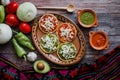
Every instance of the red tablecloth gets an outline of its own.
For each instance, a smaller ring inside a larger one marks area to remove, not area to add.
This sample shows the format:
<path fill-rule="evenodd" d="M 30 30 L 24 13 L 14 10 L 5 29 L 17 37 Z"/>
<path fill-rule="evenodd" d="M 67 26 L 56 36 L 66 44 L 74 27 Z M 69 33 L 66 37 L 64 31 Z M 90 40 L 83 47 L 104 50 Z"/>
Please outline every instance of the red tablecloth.
<path fill-rule="evenodd" d="M 32 69 L 34 68 L 28 68 L 30 69 L 20 71 L 17 67 L 17 66 L 13 64 L 13 63 L 6 59 L 2 56 L 0 56 L 0 80 L 15 80 L 13 79 L 18 80 L 79 80 L 77 79 L 84 80 L 109 80 L 107 79 L 114 80 L 120 80 L 120 75 L 119 77 L 120 73 L 120 46 L 119 46 L 113 50 L 105 55 L 101 57 L 97 60 L 96 61 L 95 63 L 91 65 L 85 64 L 79 64 L 79 65 L 74 67 L 74 68 L 63 70 L 55 70 L 53 69 L 49 72 L 45 74 L 41 74 L 37 73 Z"/>

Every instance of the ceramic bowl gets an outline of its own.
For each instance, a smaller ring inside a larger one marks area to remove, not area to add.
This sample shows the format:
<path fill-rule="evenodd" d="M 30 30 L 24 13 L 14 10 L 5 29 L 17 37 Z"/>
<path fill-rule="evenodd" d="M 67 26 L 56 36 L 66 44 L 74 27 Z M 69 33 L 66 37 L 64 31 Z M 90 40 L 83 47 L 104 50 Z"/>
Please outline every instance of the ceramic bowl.
<path fill-rule="evenodd" d="M 78 21 L 80 25 L 86 28 L 97 27 L 98 25 L 97 15 L 96 15 L 95 11 L 94 11 L 90 9 L 85 9 L 81 10 L 78 10 L 77 14 L 78 16 Z M 94 16 L 94 21 L 90 24 L 88 25 L 83 23 L 80 18 L 81 16 L 84 12 L 89 12 L 93 14 Z"/>
<path fill-rule="evenodd" d="M 90 31 L 89 34 L 89 42 L 92 48 L 96 49 L 97 50 L 101 50 L 108 49 L 109 46 L 108 41 L 108 37 L 104 32 L 100 31 L 95 31 L 97 32 Z"/>

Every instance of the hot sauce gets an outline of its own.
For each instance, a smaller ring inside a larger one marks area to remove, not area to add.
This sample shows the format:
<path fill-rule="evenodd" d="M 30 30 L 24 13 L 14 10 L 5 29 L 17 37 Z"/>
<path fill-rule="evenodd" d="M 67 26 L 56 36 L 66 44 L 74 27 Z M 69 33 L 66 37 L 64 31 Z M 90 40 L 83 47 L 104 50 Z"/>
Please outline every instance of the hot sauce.
<path fill-rule="evenodd" d="M 106 40 L 104 35 L 100 34 L 97 34 L 93 36 L 92 42 L 95 47 L 101 47 L 105 45 Z"/>

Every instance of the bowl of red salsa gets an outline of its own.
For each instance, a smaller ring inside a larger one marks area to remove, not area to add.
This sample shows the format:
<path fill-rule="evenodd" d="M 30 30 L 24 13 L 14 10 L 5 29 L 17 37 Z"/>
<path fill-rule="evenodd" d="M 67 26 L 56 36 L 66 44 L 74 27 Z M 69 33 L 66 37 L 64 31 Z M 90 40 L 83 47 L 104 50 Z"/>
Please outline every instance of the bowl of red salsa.
<path fill-rule="evenodd" d="M 78 10 L 77 15 L 78 13 L 78 21 L 80 25 L 86 28 L 95 27 L 99 26 L 98 25 L 97 15 L 96 15 L 95 11 L 94 11 L 90 9 L 84 9 L 82 10 Z"/>
<path fill-rule="evenodd" d="M 89 42 L 91 46 L 91 47 L 97 50 L 109 49 L 108 48 L 109 46 L 108 41 L 108 37 L 104 32 L 100 31 L 95 31 L 97 32 L 90 31 L 89 34 L 90 39 L 89 37 Z"/>

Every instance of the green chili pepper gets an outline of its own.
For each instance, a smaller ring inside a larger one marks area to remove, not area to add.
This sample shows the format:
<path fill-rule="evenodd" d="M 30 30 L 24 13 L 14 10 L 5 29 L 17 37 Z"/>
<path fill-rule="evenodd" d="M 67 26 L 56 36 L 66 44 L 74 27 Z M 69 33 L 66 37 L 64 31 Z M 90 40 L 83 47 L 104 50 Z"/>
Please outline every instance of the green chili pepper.
<path fill-rule="evenodd" d="M 33 47 L 31 42 L 29 38 L 21 32 L 20 32 L 16 34 L 15 37 L 19 44 L 24 46 L 32 50 L 35 50 L 35 48 Z"/>
<path fill-rule="evenodd" d="M 18 44 L 15 38 L 13 38 L 12 41 L 13 45 L 18 56 L 18 57 L 23 58 L 24 58 L 25 62 L 26 60 L 26 56 L 25 55 L 27 54 L 25 50 Z"/>

